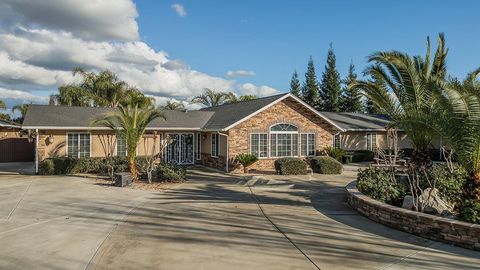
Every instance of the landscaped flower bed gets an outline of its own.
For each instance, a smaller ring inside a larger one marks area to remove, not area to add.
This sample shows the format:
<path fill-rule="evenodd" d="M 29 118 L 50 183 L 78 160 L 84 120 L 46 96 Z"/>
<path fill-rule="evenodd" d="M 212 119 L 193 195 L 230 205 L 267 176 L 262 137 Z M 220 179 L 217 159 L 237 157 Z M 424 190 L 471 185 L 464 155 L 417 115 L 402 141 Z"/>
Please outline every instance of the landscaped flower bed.
<path fill-rule="evenodd" d="M 361 214 L 372 220 L 396 229 L 400 230 L 430 239 L 448 243 L 467 248 L 476 250 L 480 250 L 480 225 L 465 222 L 452 219 L 405 209 L 384 203 L 373 199 L 361 193 L 356 186 L 356 180 L 347 186 L 348 204 Z"/>

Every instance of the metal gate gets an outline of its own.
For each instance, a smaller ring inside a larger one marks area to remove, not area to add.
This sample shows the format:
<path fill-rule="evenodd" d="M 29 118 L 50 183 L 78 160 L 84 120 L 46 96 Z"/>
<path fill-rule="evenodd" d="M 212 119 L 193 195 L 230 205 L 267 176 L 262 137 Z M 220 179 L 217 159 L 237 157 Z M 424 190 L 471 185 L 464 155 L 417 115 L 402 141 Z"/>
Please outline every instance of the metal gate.
<path fill-rule="evenodd" d="M 0 139 L 0 162 L 26 162 L 33 161 L 35 154 L 34 143 L 29 142 L 27 138 L 6 138 L 4 139 Z"/>
<path fill-rule="evenodd" d="M 170 138 L 171 142 L 166 148 L 165 155 L 165 160 L 167 163 L 184 164 L 194 164 L 194 138 L 193 133 L 172 133 L 166 135 Z"/>

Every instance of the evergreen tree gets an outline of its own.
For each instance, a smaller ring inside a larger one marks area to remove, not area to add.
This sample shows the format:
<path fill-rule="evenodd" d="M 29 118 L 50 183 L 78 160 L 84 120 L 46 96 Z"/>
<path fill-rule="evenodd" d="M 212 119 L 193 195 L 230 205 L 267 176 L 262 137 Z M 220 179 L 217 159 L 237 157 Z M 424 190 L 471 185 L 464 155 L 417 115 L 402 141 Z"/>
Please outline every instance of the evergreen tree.
<path fill-rule="evenodd" d="M 316 75 L 315 73 L 315 69 L 313 59 L 310 55 L 310 58 L 307 67 L 307 71 L 305 74 L 305 82 L 303 83 L 301 97 L 302 95 L 303 100 L 311 106 L 317 108 L 318 106 L 318 94 L 319 88 Z"/>
<path fill-rule="evenodd" d="M 339 72 L 336 69 L 336 57 L 334 53 L 332 45 L 331 44 L 328 51 L 327 60 L 327 65 L 325 66 L 325 70 L 322 76 L 322 80 L 320 86 L 320 108 L 325 111 L 339 112 L 340 110 L 341 81 Z"/>
<path fill-rule="evenodd" d="M 354 87 L 349 87 L 352 83 L 356 82 L 357 76 L 355 72 L 355 68 L 352 62 L 349 67 L 348 75 L 346 77 L 344 81 L 344 86 L 342 90 L 342 95 L 340 99 L 340 105 L 341 111 L 346 112 L 361 112 L 363 108 L 361 100 L 361 95 L 358 89 Z"/>
<path fill-rule="evenodd" d="M 298 97 L 301 97 L 301 86 L 298 78 L 298 74 L 296 70 L 295 70 L 292 76 L 290 84 L 290 93 Z"/>

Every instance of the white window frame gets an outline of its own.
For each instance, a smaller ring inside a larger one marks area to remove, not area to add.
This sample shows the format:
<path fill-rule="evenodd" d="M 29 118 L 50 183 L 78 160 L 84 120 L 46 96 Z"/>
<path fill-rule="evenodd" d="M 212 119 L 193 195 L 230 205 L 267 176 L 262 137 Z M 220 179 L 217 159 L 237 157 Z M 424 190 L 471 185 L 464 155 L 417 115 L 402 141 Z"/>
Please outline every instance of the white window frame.
<path fill-rule="evenodd" d="M 333 135 L 332 147 L 334 148 L 342 148 L 341 135 L 340 133 L 337 133 Z M 336 147 L 335 142 L 335 141 L 338 136 L 339 145 L 340 146 Z"/>
<path fill-rule="evenodd" d="M 255 133 L 250 133 L 250 137 L 249 150 L 250 154 L 253 154 L 252 149 L 252 141 L 253 141 L 252 137 L 255 135 L 265 135 L 266 137 L 266 143 L 267 151 L 266 156 L 263 157 L 257 156 L 258 159 L 264 159 L 269 158 L 270 154 L 270 138 L 268 133 L 266 132 L 253 132 Z M 260 137 L 257 151 L 260 153 Z"/>
<path fill-rule="evenodd" d="M 299 156 L 302 157 L 308 157 L 315 156 L 316 148 L 316 133 L 312 132 L 303 132 L 305 133 L 300 133 L 300 141 L 299 139 L 300 144 L 299 149 L 300 147 Z M 302 152 L 302 135 L 306 135 L 307 139 L 306 143 L 307 149 L 306 148 L 307 155 L 303 155 Z M 309 146 L 310 138 L 309 140 L 309 135 L 313 135 L 313 149 L 310 149 L 314 152 L 313 153 L 312 155 L 307 154 L 310 152 Z"/>
<path fill-rule="evenodd" d="M 268 152 L 269 157 L 275 158 L 290 157 L 296 157 L 300 156 L 299 150 L 299 144 L 300 140 L 299 135 L 300 134 L 298 130 L 299 130 L 298 126 L 290 123 L 283 122 L 281 123 L 277 123 L 269 127 L 269 136 L 268 140 L 269 148 L 269 154 Z M 290 155 L 286 156 L 278 156 L 278 135 L 282 135 L 280 134 L 286 134 L 297 135 L 297 141 L 296 145 L 293 143 L 295 141 L 293 140 L 294 136 L 290 136 L 291 150 L 291 151 Z M 282 124 L 294 126 L 297 130 L 295 131 L 272 131 L 271 128 L 277 125 L 281 125 Z M 270 135 L 276 135 L 275 138 L 275 155 L 272 155 L 271 142 L 272 144 L 272 136 Z M 293 151 L 294 147 L 296 147 L 296 151 L 297 155 L 293 155 Z"/>
<path fill-rule="evenodd" d="M 211 157 L 219 158 L 217 157 L 219 157 L 220 148 L 219 143 L 220 145 L 220 135 L 217 133 L 212 133 L 211 136 Z M 214 147 L 214 141 L 215 143 L 215 148 Z M 215 153 L 214 154 L 214 149 L 215 151 Z"/>
<path fill-rule="evenodd" d="M 373 132 L 368 132 L 370 133 L 366 133 L 366 149 L 370 151 L 375 151 L 376 147 L 377 147 L 376 140 L 376 136 L 377 134 Z M 371 149 L 369 149 L 369 141 L 370 141 Z M 370 136 L 370 139 L 369 138 Z"/>
<path fill-rule="evenodd" d="M 66 155 L 68 158 L 68 151 L 69 147 L 68 138 L 69 135 L 76 135 L 77 137 L 77 157 L 75 158 L 80 158 L 80 150 L 79 152 L 80 146 L 80 134 L 88 134 L 89 136 L 89 153 L 88 157 L 90 158 L 92 155 L 92 136 L 91 132 L 67 132 L 66 135 L 66 147 L 65 152 L 66 150 Z"/>

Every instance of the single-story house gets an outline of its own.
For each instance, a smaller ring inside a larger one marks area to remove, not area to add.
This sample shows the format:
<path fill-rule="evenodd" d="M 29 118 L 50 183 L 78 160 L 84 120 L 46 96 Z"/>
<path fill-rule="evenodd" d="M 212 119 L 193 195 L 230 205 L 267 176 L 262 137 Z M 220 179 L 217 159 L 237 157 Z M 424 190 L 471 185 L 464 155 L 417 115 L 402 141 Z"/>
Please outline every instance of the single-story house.
<path fill-rule="evenodd" d="M 27 137 L 22 137 L 21 132 L 20 134 L 21 129 L 20 125 L 10 121 L 0 120 L 0 162 L 13 162 L 32 161 L 34 157 L 33 144 L 29 141 Z"/>
<path fill-rule="evenodd" d="M 287 93 L 233 104 L 227 104 L 215 107 L 206 108 L 196 111 L 165 111 L 166 119 L 158 118 L 147 127 L 144 142 L 141 141 L 137 149 L 137 155 L 144 155 L 150 153 L 155 137 L 161 138 L 155 141 L 159 144 L 167 136 L 172 139 L 164 154 L 165 161 L 183 164 L 201 164 L 230 171 L 242 170 L 234 161 L 237 154 L 252 153 L 259 157 L 259 161 L 253 165 L 251 169 L 264 170 L 272 170 L 275 158 L 291 156 L 306 158 L 314 155 L 325 147 L 333 144 L 335 134 L 344 131 L 343 127 L 331 120 L 322 113 L 317 111 L 294 95 Z M 52 156 L 91 157 L 106 157 L 105 140 L 115 138 L 113 131 L 103 127 L 92 127 L 90 123 L 91 119 L 116 109 L 85 107 L 76 107 L 37 105 L 31 105 L 25 117 L 23 128 L 37 130 L 36 151 L 36 164 L 37 170 L 39 161 Z M 113 155 L 126 155 L 125 143 L 120 140 L 115 140 Z"/>

